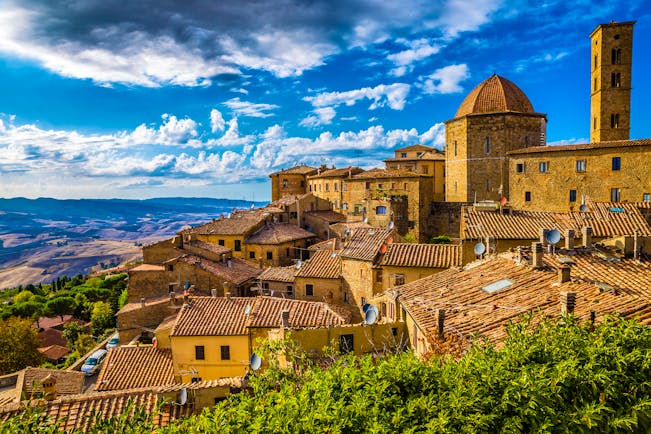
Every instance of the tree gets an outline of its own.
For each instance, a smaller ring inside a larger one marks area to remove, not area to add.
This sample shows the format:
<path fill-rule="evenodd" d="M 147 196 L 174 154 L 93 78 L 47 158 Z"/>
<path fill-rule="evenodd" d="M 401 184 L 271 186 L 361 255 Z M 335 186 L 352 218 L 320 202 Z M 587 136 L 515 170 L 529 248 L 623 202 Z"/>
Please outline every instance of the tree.
<path fill-rule="evenodd" d="M 101 301 L 95 303 L 92 310 L 91 317 L 92 327 L 92 331 L 94 336 L 100 336 L 104 331 L 106 329 L 114 325 L 114 316 L 108 303 L 102 302 Z"/>
<path fill-rule="evenodd" d="M 73 314 L 77 305 L 74 298 L 70 296 L 61 296 L 50 299 L 45 305 L 45 309 L 49 316 L 59 315 L 62 321 L 64 320 L 63 316 L 69 314 Z"/>
<path fill-rule="evenodd" d="M 29 301 L 34 297 L 34 295 L 31 291 L 25 290 L 23 290 L 14 296 L 13 299 L 14 303 L 17 304 Z"/>
<path fill-rule="evenodd" d="M 70 349 L 75 349 L 75 343 L 80 335 L 84 333 L 84 327 L 75 321 L 73 321 L 64 325 L 64 329 L 62 335 L 66 340 L 67 344 Z"/>
<path fill-rule="evenodd" d="M 29 318 L 34 319 L 39 327 L 38 320 L 42 315 L 43 309 L 43 304 L 33 301 L 27 301 L 20 303 L 12 305 L 12 313 L 16 316 L 23 318 Z"/>
<path fill-rule="evenodd" d="M 42 354 L 38 351 L 39 343 L 37 330 L 31 327 L 31 321 L 23 319 L 11 318 L 5 320 L 0 320 L 0 375 L 3 375 L 20 370 L 28 366 L 38 366 L 43 362 L 44 358 Z"/>

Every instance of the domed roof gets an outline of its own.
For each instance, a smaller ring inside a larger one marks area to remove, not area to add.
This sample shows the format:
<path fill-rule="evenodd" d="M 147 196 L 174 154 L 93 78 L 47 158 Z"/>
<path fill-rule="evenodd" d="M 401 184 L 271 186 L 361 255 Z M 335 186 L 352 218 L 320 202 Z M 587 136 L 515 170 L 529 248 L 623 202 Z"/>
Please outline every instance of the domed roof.
<path fill-rule="evenodd" d="M 534 113 L 533 107 L 528 98 L 521 89 L 512 82 L 495 74 L 482 82 L 472 91 L 467 96 L 459 107 L 455 117 L 459 117 L 471 114 L 499 112 L 509 112 Z"/>

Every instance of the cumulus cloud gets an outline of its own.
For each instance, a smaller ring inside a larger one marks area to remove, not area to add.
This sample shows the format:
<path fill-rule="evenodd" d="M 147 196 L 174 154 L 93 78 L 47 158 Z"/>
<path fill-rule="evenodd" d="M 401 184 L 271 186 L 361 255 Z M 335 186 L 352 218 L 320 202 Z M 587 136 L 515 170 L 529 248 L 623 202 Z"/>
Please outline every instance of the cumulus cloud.
<path fill-rule="evenodd" d="M 442 46 L 425 38 L 421 38 L 413 41 L 404 41 L 409 48 L 405 50 L 389 55 L 387 59 L 397 66 L 390 72 L 396 76 L 401 76 L 413 70 L 413 64 L 426 58 L 438 53 Z"/>
<path fill-rule="evenodd" d="M 457 64 L 455 65 L 451 65 L 438 69 L 432 74 L 423 79 L 421 85 L 424 93 L 429 94 L 444 94 L 457 93 L 463 91 L 463 87 L 459 84 L 470 77 L 470 73 L 466 64 Z"/>
<path fill-rule="evenodd" d="M 428 146 L 432 146 L 440 149 L 444 148 L 445 144 L 445 124 L 441 122 L 435 124 L 427 131 L 420 135 L 420 139 L 421 143 Z"/>
<path fill-rule="evenodd" d="M 331 124 L 332 120 L 336 116 L 336 111 L 331 107 L 324 107 L 320 108 L 313 109 L 313 115 L 310 115 L 300 121 L 300 126 L 311 127 L 316 127 L 322 125 L 326 125 Z"/>
<path fill-rule="evenodd" d="M 372 100 L 369 109 L 373 110 L 387 105 L 394 110 L 402 110 L 406 102 L 406 98 L 410 90 L 410 85 L 403 83 L 396 83 L 389 85 L 382 84 L 372 88 L 368 87 L 349 91 L 339 92 L 327 92 L 312 96 L 302 98 L 306 101 L 309 102 L 315 107 L 320 107 L 335 106 L 343 104 L 350 106 L 355 104 L 360 100 L 365 99 Z"/>
<path fill-rule="evenodd" d="M 268 113 L 280 107 L 278 105 L 261 103 L 256 103 L 241 101 L 239 97 L 235 97 L 223 103 L 225 105 L 238 115 L 260 118 L 266 118 L 274 115 L 274 113 Z"/>
<path fill-rule="evenodd" d="M 215 133 L 218 131 L 223 131 L 225 127 L 225 122 L 221 113 L 221 112 L 216 109 L 212 109 L 210 113 L 210 123 L 212 132 Z"/>

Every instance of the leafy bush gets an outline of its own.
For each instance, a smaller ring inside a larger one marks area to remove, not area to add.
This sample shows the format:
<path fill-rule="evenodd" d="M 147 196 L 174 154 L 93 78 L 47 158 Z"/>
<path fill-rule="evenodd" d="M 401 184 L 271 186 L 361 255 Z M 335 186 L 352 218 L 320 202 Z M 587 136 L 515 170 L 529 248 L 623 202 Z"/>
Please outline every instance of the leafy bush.
<path fill-rule="evenodd" d="M 433 237 L 428 240 L 428 243 L 433 244 L 449 244 L 453 241 L 452 240 L 449 236 L 444 235 L 440 235 L 440 236 Z"/>

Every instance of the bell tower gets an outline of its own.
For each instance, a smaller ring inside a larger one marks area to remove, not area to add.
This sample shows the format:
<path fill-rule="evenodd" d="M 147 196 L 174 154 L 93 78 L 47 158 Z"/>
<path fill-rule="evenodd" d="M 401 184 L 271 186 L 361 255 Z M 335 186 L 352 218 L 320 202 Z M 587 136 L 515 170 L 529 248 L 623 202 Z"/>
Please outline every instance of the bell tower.
<path fill-rule="evenodd" d="M 635 21 L 630 22 L 601 24 L 590 34 L 591 42 L 591 109 L 590 142 L 597 142 L 617 140 L 628 140 L 630 132 L 630 103 L 632 60 L 632 46 L 633 28 Z"/>

